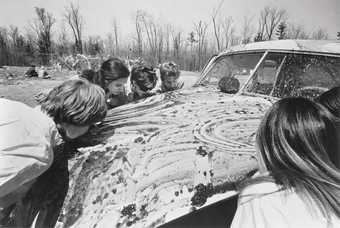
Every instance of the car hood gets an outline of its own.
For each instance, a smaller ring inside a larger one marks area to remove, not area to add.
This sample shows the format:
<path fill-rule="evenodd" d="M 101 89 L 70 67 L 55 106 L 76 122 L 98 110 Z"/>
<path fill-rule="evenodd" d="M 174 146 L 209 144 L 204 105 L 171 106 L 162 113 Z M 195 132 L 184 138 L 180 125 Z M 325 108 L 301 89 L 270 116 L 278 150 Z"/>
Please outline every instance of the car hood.
<path fill-rule="evenodd" d="M 80 227 L 124 227 L 128 226 L 145 227 L 154 227 L 165 223 L 179 216 L 190 212 L 193 207 L 193 198 L 198 190 L 196 186 L 201 184 L 213 186 L 212 192 L 209 196 L 235 189 L 234 184 L 243 179 L 251 172 L 257 169 L 254 148 L 254 138 L 258 123 L 272 102 L 263 98 L 238 95 L 231 95 L 220 92 L 213 88 L 200 87 L 190 89 L 161 94 L 138 102 L 129 104 L 110 110 L 99 132 L 92 134 L 92 139 L 106 139 L 105 143 L 92 147 L 88 147 L 81 150 L 82 154 L 75 159 L 71 171 L 71 183 L 68 197 L 64 205 L 64 221 L 67 226 Z"/>

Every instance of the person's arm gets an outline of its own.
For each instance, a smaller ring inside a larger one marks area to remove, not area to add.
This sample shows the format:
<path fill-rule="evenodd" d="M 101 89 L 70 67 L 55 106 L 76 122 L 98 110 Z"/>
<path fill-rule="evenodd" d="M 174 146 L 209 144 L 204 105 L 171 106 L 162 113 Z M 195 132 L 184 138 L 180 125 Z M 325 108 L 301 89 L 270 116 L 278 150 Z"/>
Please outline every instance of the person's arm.
<path fill-rule="evenodd" d="M 17 191 L 21 187 L 33 180 L 45 171 L 46 171 L 50 164 L 46 161 L 41 160 L 29 154 L 35 154 L 35 152 L 32 153 L 33 150 L 45 150 L 44 146 L 40 146 L 35 144 L 30 144 L 26 144 L 18 145 L 13 148 L 8 148 L 8 151 L 1 151 L 0 162 L 0 198 L 4 197 L 12 192 Z M 27 153 L 24 152 L 27 151 Z"/>
<path fill-rule="evenodd" d="M 9 119 L 3 118 L 2 123 L 0 123 L 0 198 L 5 196 L 10 193 L 15 191 L 24 184 L 34 179 L 48 169 L 53 159 L 53 153 L 51 145 L 53 134 L 48 127 L 37 127 L 38 120 L 41 120 L 40 125 L 44 125 L 43 119 L 34 119 L 36 114 L 32 109 L 21 107 L 23 109 L 17 108 L 17 112 L 24 112 L 28 120 L 13 119 Z"/>

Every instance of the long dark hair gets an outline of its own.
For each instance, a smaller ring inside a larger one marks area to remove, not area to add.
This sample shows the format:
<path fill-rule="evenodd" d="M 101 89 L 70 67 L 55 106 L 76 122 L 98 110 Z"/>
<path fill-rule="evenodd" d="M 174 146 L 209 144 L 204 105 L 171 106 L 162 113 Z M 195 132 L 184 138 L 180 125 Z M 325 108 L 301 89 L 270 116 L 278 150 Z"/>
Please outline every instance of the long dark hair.
<path fill-rule="evenodd" d="M 325 107 L 334 115 L 339 118 L 340 118 L 340 87 L 338 86 L 339 87 L 335 87 L 323 93 L 315 99 L 315 101 L 321 104 Z"/>
<path fill-rule="evenodd" d="M 269 172 L 274 181 L 285 189 L 293 189 L 301 198 L 306 199 L 307 205 L 309 202 L 312 209 L 315 204 L 326 218 L 330 217 L 329 212 L 333 212 L 338 217 L 340 217 L 340 186 L 339 151 L 338 141 L 336 137 L 337 133 L 334 116 L 329 113 L 327 109 L 320 105 L 304 98 L 285 98 L 274 104 L 266 114 L 259 127 L 256 139 L 260 166 Z"/>
<path fill-rule="evenodd" d="M 105 86 L 105 80 L 109 79 L 110 80 L 115 80 L 121 78 L 128 78 L 130 72 L 128 68 L 122 59 L 116 57 L 112 57 L 103 62 L 100 68 L 96 84 L 100 85 L 102 88 L 106 89 Z"/>

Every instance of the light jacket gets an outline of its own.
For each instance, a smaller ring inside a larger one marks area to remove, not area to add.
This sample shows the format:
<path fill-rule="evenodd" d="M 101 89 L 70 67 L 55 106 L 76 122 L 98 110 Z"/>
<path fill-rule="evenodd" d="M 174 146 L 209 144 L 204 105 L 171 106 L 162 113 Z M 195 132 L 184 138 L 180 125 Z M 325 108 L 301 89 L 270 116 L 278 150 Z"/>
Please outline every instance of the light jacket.
<path fill-rule="evenodd" d="M 295 191 L 282 190 L 279 186 L 272 182 L 265 182 L 263 183 L 254 184 L 247 187 L 240 193 L 238 207 L 231 226 L 233 228 L 299 228 L 303 227 L 314 228 L 333 228 L 340 227 L 340 219 L 332 215 L 330 222 L 323 216 L 316 205 L 311 208 L 306 204 L 305 200 L 301 199 Z"/>
<path fill-rule="evenodd" d="M 57 132 L 55 125 L 52 119 L 50 118 L 40 110 L 40 107 L 32 108 L 22 103 L 0 98 L 0 199 L 8 194 L 13 192 L 25 184 L 33 180 L 49 168 L 53 160 L 53 152 L 52 150 Z"/>

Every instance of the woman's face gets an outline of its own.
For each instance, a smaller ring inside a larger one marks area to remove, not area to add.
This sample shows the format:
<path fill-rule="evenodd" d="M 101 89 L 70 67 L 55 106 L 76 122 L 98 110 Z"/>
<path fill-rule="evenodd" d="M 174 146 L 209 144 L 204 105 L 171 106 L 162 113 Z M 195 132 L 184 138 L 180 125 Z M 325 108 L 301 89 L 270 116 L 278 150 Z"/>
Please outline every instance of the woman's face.
<path fill-rule="evenodd" d="M 139 87 L 141 89 L 144 91 L 152 90 L 154 88 L 155 84 L 155 76 L 152 75 L 145 72 L 141 72 L 136 80 L 136 83 Z"/>
<path fill-rule="evenodd" d="M 103 86 L 106 87 L 103 89 L 106 89 L 110 84 L 118 79 L 119 79 L 119 77 L 118 73 L 117 73 L 113 71 L 102 71 L 101 74 L 101 76 L 103 80 L 104 84 Z"/>
<path fill-rule="evenodd" d="M 79 126 L 67 123 L 61 122 L 63 123 L 57 124 L 57 128 L 58 128 L 60 134 L 65 141 L 75 139 L 83 135 L 88 131 L 90 126 Z"/>
<path fill-rule="evenodd" d="M 107 85 L 106 89 L 106 93 L 108 96 L 113 95 L 118 95 L 124 93 L 124 89 L 127 82 L 128 78 L 119 78 L 119 79 L 112 81 Z"/>
<path fill-rule="evenodd" d="M 178 81 L 178 76 L 176 75 L 168 75 L 167 77 L 163 78 L 162 83 L 163 84 L 165 88 L 171 89 L 175 89 L 177 87 Z"/>

